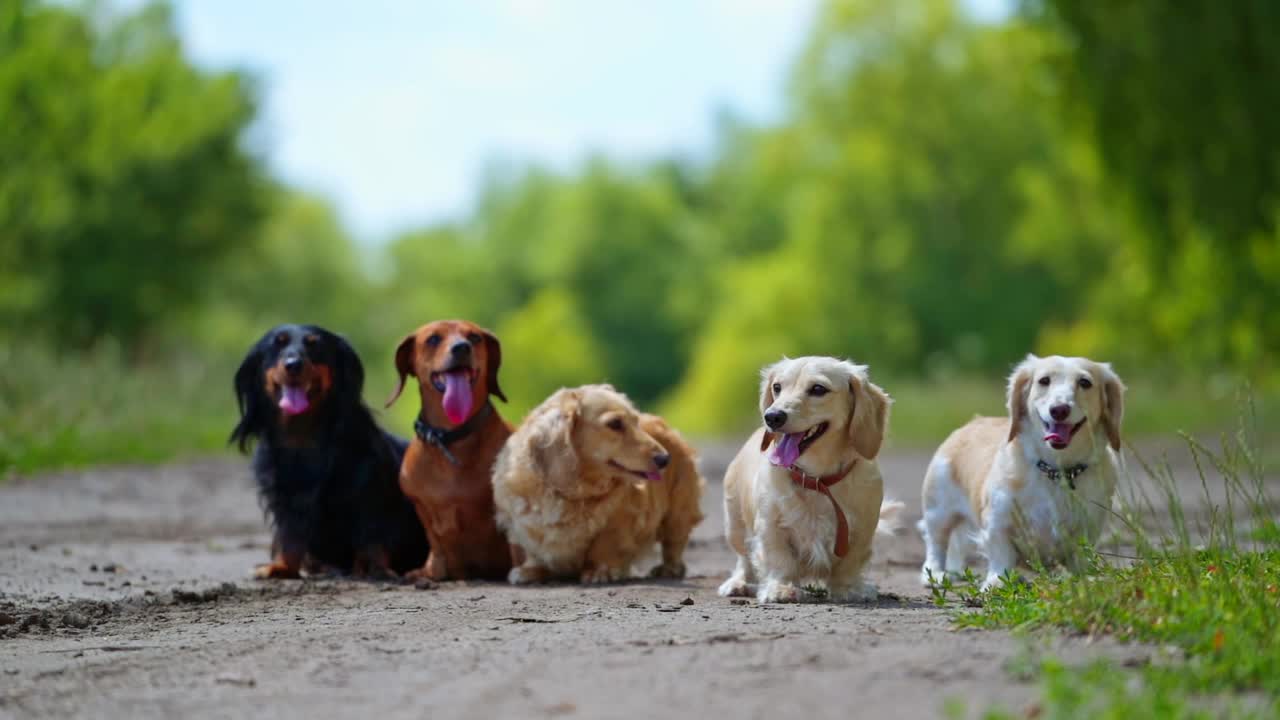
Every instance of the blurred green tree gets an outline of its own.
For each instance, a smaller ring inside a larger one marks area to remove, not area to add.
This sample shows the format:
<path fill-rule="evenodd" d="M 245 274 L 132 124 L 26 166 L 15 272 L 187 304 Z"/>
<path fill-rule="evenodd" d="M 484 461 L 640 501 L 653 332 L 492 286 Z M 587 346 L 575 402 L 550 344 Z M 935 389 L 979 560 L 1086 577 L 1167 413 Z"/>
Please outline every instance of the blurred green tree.
<path fill-rule="evenodd" d="M 257 159 L 244 148 L 243 136 L 256 111 L 249 79 L 236 72 L 209 72 L 194 67 L 184 55 L 167 4 L 150 4 L 131 14 L 114 14 L 96 5 L 80 9 L 34 0 L 0 0 L 0 234 L 0 315 L 7 330 L 36 330 L 58 347 L 84 347 L 110 335 L 134 350 L 162 319 L 201 302 L 220 261 L 237 248 L 252 243 L 264 210 L 264 181 Z"/>
<path fill-rule="evenodd" d="M 401 236 L 390 248 L 390 277 L 385 296 L 404 318 L 401 333 L 432 319 L 460 315 L 494 328 L 513 329 L 511 317 L 524 318 L 544 329 L 541 349 L 527 348 L 527 360 L 561 370 L 531 376 L 565 382 L 611 381 L 643 403 L 652 402 L 678 379 L 686 364 L 693 333 L 712 294 L 709 275 L 715 250 L 690 206 L 701 186 L 676 162 L 662 162 L 627 171 L 595 159 L 571 180 L 534 170 L 495 174 L 485 187 L 475 216 L 467 223 L 437 227 Z M 585 348 L 600 356 L 566 363 L 559 355 Z M 551 321 L 557 317 L 572 323 L 558 332 Z M 536 392 L 549 393 L 560 386 L 541 382 Z M 575 374 L 574 369 L 599 368 L 599 374 Z"/>
<path fill-rule="evenodd" d="M 207 299 L 191 313 L 184 313 L 165 328 L 169 336 L 180 336 L 183 328 L 196 328 L 196 334 L 206 346 L 226 352 L 242 351 L 250 341 L 275 324 L 290 322 L 319 324 L 346 335 L 359 350 L 386 349 L 393 345 L 375 308 L 375 290 L 366 265 L 367 259 L 348 234 L 331 206 L 323 198 L 282 190 L 269 194 L 270 213 L 253 242 L 224 259 L 220 276 L 206 291 Z"/>
<path fill-rule="evenodd" d="M 787 354 L 815 353 L 847 356 L 872 363 L 880 376 L 927 372 L 1000 370 L 1034 346 L 1043 324 L 1079 318 L 1078 288 L 1093 281 L 1071 269 L 1079 257 L 1104 252 L 1110 208 L 1096 200 L 1097 184 L 1086 159 L 1071 158 L 1079 148 L 1063 141 L 1061 128 L 1045 99 L 1057 90 L 1025 70 L 1037 67 L 1054 39 L 1024 24 L 989 26 L 974 23 L 950 0 L 885 3 L 866 0 L 827 3 L 793 72 L 790 121 L 745 149 L 779 161 L 728 159 L 734 166 L 784 164 L 772 174 L 781 181 L 751 193 L 774 206 L 772 215 L 749 208 L 757 203 L 726 202 L 766 221 L 782 237 L 777 249 L 741 263 L 729 274 L 688 372 L 667 408 L 690 427 L 706 432 L 750 413 L 757 367 Z M 1044 213 L 1052 213 L 1053 235 L 1044 238 L 1029 229 L 1049 225 Z M 1051 203 L 1056 198 L 1082 198 L 1079 208 Z M 759 220 L 748 220 L 727 225 L 750 228 Z"/>
<path fill-rule="evenodd" d="M 1156 0 L 1081 3 L 1074 0 L 1024 1 L 1024 12 L 1064 37 L 1057 53 L 1047 63 L 1068 90 L 1060 107 L 1094 139 L 1114 187 L 1122 191 L 1134 211 L 1139 228 L 1125 236 L 1113 260 L 1100 302 L 1093 308 L 1106 322 L 1079 322 L 1073 331 L 1107 347 L 1124 349 L 1135 360 L 1165 359 L 1185 368 L 1226 364 L 1255 371 L 1274 371 L 1280 338 L 1280 146 L 1275 140 L 1280 134 L 1280 48 L 1273 40 L 1280 27 L 1280 4 L 1266 0 L 1160 2 Z"/>

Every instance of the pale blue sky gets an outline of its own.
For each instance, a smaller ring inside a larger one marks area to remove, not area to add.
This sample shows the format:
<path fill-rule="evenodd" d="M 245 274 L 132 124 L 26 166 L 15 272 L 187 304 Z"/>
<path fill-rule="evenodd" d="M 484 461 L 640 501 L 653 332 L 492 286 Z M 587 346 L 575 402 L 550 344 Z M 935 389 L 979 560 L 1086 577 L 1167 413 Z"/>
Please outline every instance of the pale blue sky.
<path fill-rule="evenodd" d="M 258 132 L 273 171 L 286 182 L 328 196 L 361 241 L 378 241 L 407 228 L 463 215 L 470 208 L 484 164 L 493 159 L 516 159 L 567 169 L 594 150 L 625 159 L 675 152 L 699 152 L 709 147 L 716 110 L 726 107 L 747 120 L 767 122 L 781 115 L 787 69 L 816 13 L 817 0 L 652 0 L 643 4 L 581 0 L 371 0 L 359 3 L 306 0 L 175 0 L 179 27 L 196 61 L 215 67 L 237 66 L 252 70 L 263 80 L 263 120 Z M 1008 0 L 974 0 L 977 6 L 1000 6 Z"/>

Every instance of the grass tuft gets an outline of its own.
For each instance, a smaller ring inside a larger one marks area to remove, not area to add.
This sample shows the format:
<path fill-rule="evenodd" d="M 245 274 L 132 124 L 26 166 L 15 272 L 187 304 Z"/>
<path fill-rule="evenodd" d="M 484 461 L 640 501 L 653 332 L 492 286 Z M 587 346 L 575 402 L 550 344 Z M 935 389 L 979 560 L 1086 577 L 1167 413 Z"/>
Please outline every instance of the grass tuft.
<path fill-rule="evenodd" d="M 107 463 L 159 462 L 186 454 L 222 450 L 237 414 L 230 384 L 234 366 L 209 363 L 193 358 L 135 368 L 128 364 L 117 349 L 106 347 L 75 357 L 60 356 L 29 345 L 0 349 L 0 366 L 7 368 L 0 376 L 0 478 L 43 470 Z"/>
<path fill-rule="evenodd" d="M 970 582 L 942 582 L 934 590 L 935 603 L 957 606 L 957 626 L 976 628 L 1007 628 L 1023 632 L 1047 629 L 1176 647 L 1181 658 L 1130 671 L 1102 661 L 1080 668 L 1066 667 L 1049 659 L 1039 666 L 1045 699 L 1036 711 L 1046 717 L 1268 717 L 1280 716 L 1280 534 L 1257 448 L 1256 415 L 1247 406 L 1238 432 L 1223 438 L 1217 451 L 1190 437 L 1183 438 L 1200 479 L 1201 513 L 1184 503 L 1168 463 L 1151 465 L 1138 458 L 1147 479 L 1128 478 L 1120 495 L 1111 552 L 1084 547 L 1083 573 L 1041 572 L 1025 582 L 1010 582 L 983 594 Z"/>

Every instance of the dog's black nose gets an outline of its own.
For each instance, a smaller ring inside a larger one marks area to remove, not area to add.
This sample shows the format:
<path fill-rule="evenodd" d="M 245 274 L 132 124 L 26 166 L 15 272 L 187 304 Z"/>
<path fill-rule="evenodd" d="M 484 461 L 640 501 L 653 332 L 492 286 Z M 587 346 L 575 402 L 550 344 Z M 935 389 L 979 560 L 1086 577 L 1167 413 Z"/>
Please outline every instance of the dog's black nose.
<path fill-rule="evenodd" d="M 666 468 L 670 461 L 670 454 L 660 454 L 653 457 L 653 463 L 660 469 Z"/>
<path fill-rule="evenodd" d="M 1053 420 L 1060 422 L 1065 421 L 1070 416 L 1071 408 L 1068 404 L 1059 404 L 1051 407 L 1049 412 Z"/>
<path fill-rule="evenodd" d="M 770 429 L 775 430 L 784 425 L 787 421 L 787 416 L 786 412 L 778 410 L 772 410 L 764 414 L 764 419 L 766 424 Z"/>
<path fill-rule="evenodd" d="M 450 354 L 456 358 L 461 358 L 469 356 L 472 350 L 472 346 L 467 341 L 459 341 L 450 346 Z"/>
<path fill-rule="evenodd" d="M 285 359 L 284 365 L 285 371 L 291 375 L 295 375 L 301 371 L 303 364 L 302 360 L 296 356 L 290 356 Z"/>

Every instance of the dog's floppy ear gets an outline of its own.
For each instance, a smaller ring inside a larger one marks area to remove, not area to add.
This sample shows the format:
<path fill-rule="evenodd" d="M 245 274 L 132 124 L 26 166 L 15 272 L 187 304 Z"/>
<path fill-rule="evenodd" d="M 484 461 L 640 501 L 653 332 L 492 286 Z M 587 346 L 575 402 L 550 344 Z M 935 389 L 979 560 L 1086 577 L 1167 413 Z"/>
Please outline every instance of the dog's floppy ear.
<path fill-rule="evenodd" d="M 1018 436 L 1022 420 L 1027 414 L 1028 390 L 1033 377 L 1035 363 L 1041 359 L 1033 354 L 1029 354 L 1015 369 L 1008 380 L 1007 404 L 1010 420 L 1010 429 L 1008 441 L 1013 441 Z"/>
<path fill-rule="evenodd" d="M 869 460 L 874 459 L 880 451 L 888 425 L 889 410 L 892 400 L 883 389 L 871 382 L 866 375 L 866 366 L 854 366 L 855 371 L 850 374 L 850 391 L 853 404 L 848 424 L 849 439 L 856 451 L 863 457 Z"/>
<path fill-rule="evenodd" d="M 336 367 L 336 389 L 339 399 L 346 405 L 360 402 L 362 398 L 364 375 L 363 364 L 355 350 L 346 339 L 339 335 L 331 333 L 326 333 L 333 344 L 337 358 Z"/>
<path fill-rule="evenodd" d="M 498 384 L 498 373 L 502 358 L 500 342 L 492 332 L 481 329 L 486 346 L 486 360 L 487 366 L 486 385 L 489 393 L 500 398 L 503 402 L 507 402 L 507 398 Z"/>
<path fill-rule="evenodd" d="M 233 387 L 236 396 L 240 417 L 227 442 L 236 442 L 241 452 L 247 452 L 249 439 L 263 431 L 265 396 L 265 391 L 261 377 L 265 340 L 260 340 L 247 353 L 234 376 Z"/>
<path fill-rule="evenodd" d="M 774 375 L 780 362 L 765 367 L 761 372 L 762 383 L 760 393 L 760 411 L 762 415 L 776 400 L 772 387 L 774 383 Z M 766 429 L 763 435 L 761 445 L 761 452 L 766 451 L 774 439 L 773 433 Z"/>
<path fill-rule="evenodd" d="M 1102 379 L 1103 416 L 1102 423 L 1107 435 L 1109 443 L 1113 450 L 1119 451 L 1121 447 L 1121 426 L 1124 410 L 1124 395 L 1126 388 L 1109 363 L 1099 363 Z"/>
<path fill-rule="evenodd" d="M 573 434 L 581 414 L 581 395 L 577 390 L 561 389 L 550 398 L 542 411 L 531 419 L 529 442 L 534 467 L 549 486 L 570 491 L 576 484 L 578 468 L 576 450 L 573 443 Z"/>
<path fill-rule="evenodd" d="M 414 374 L 414 355 L 416 348 L 417 332 L 408 335 L 403 339 L 397 348 L 395 356 L 395 366 L 399 375 L 399 382 L 391 397 L 387 400 L 384 407 L 389 408 L 398 398 L 401 394 L 408 376 Z"/>

